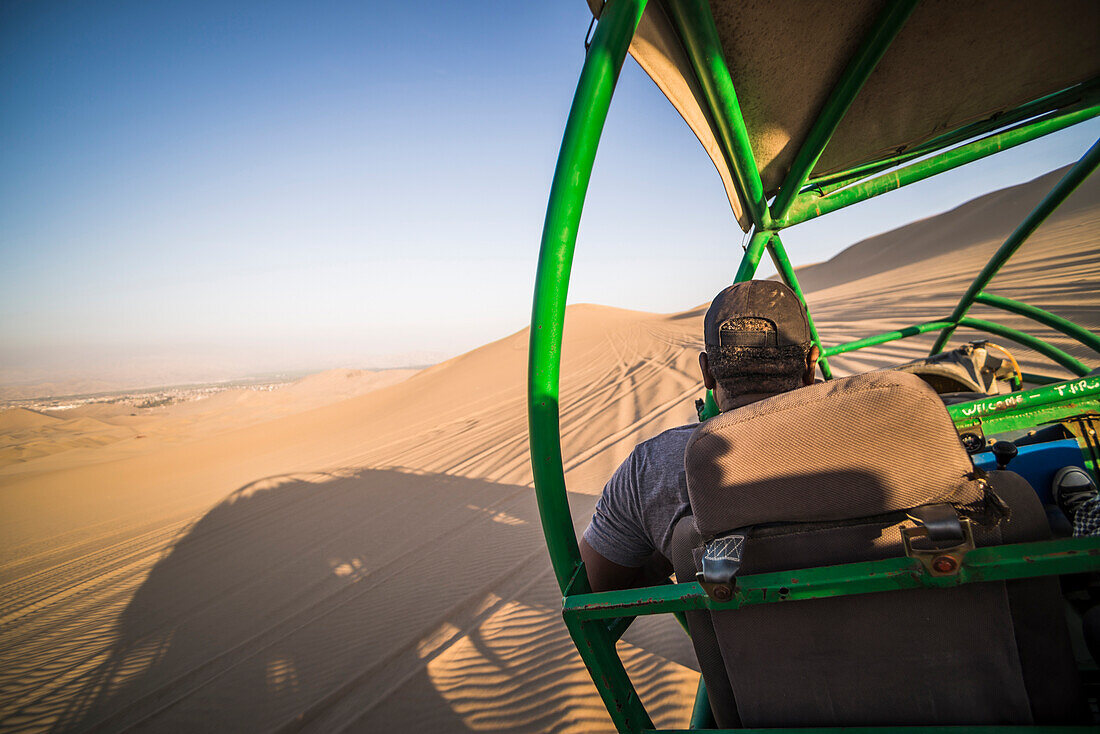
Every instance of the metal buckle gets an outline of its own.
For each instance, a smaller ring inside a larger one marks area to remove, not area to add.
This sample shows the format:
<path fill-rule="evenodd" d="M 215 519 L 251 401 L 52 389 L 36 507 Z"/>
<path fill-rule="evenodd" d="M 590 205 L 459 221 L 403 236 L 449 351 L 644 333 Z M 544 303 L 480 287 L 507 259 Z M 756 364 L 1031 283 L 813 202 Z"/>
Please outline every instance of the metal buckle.
<path fill-rule="evenodd" d="M 970 518 L 958 518 L 964 534 L 963 542 L 949 548 L 919 549 L 912 547 L 911 539 L 919 537 L 927 537 L 929 533 L 926 527 L 919 525 L 912 527 L 905 526 L 900 529 L 906 556 L 917 559 L 932 576 L 939 577 L 957 575 L 967 552 L 975 548 Z"/>
<path fill-rule="evenodd" d="M 746 533 L 734 531 L 707 541 L 704 547 L 704 555 L 702 559 L 702 571 L 696 573 L 696 578 L 713 600 L 722 602 L 731 600 L 736 582 L 736 575 L 740 567 L 746 538 Z"/>

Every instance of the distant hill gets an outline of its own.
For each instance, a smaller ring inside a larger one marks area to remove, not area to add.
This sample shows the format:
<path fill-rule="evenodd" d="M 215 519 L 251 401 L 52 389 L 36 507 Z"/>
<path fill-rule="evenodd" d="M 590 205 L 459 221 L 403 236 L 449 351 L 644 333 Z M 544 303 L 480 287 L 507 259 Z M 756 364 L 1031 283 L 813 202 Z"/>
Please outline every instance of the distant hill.
<path fill-rule="evenodd" d="M 825 262 L 799 267 L 796 271 L 804 291 L 809 292 L 923 261 L 931 257 L 952 252 L 965 245 L 990 240 L 1004 240 L 1068 170 L 1067 166 L 1028 182 L 984 195 L 941 214 L 914 222 L 879 235 L 855 243 Z M 1100 204 L 1100 176 L 1092 176 L 1052 216 L 1052 221 L 1069 217 Z"/>
<path fill-rule="evenodd" d="M 59 419 L 32 410 L 21 408 L 0 410 L 0 433 L 18 430 L 37 428 L 57 423 Z"/>

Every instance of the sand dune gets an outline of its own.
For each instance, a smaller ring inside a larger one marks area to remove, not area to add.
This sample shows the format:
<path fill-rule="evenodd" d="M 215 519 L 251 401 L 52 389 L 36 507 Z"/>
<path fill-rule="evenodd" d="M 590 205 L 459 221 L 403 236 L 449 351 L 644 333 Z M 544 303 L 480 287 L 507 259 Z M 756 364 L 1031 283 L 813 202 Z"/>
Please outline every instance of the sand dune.
<path fill-rule="evenodd" d="M 37 429 L 55 423 L 58 419 L 40 412 L 23 408 L 16 408 L 0 411 L 0 431 L 7 432 L 30 429 Z"/>
<path fill-rule="evenodd" d="M 1026 184 L 1006 188 L 967 202 L 949 211 L 929 219 L 920 220 L 857 243 L 839 253 L 827 262 L 805 266 L 798 269 L 799 279 L 806 291 L 814 291 L 850 280 L 886 272 L 944 255 L 952 255 L 960 244 L 979 245 L 995 240 L 1002 242 L 1068 170 L 1068 166 L 1044 175 Z M 1100 179 L 1092 178 L 1085 181 L 1075 194 L 1058 209 L 1056 217 L 1074 216 L 1090 209 L 1097 201 Z"/>
<path fill-rule="evenodd" d="M 0 410 L 0 475 L 24 474 L 77 466 L 146 453 L 167 445 L 187 442 L 337 402 L 401 382 L 417 371 L 411 368 L 379 371 L 336 369 L 323 372 L 268 390 L 241 388 L 225 390 L 203 399 L 147 408 L 121 403 L 92 403 L 74 408 L 43 413 L 20 408 Z M 92 450 L 112 445 L 112 452 Z"/>
<path fill-rule="evenodd" d="M 322 405 L 299 401 L 270 412 L 240 396 L 148 418 L 166 433 L 139 451 L 121 441 L 95 448 L 94 464 L 61 460 L 73 452 L 24 461 L 19 472 L 0 475 L 0 729 L 115 730 L 502 731 L 607 731 L 611 725 L 560 620 L 560 601 L 543 546 L 528 464 L 524 392 L 527 334 L 523 331 L 389 385 Z M 637 441 L 693 419 L 702 308 L 662 316 L 582 304 L 568 308 L 562 375 L 563 450 L 576 525 L 583 528 L 602 483 Z M 896 255 L 861 271 L 839 258 L 806 271 L 811 305 L 827 344 L 942 316 L 966 286 L 965 272 L 976 272 L 1049 181 L 994 194 L 958 211 L 876 238 Z M 1100 211 L 1096 185 L 1088 185 L 1031 241 L 990 290 L 1061 312 L 1092 328 L 1100 327 L 1100 258 L 1095 239 Z M 620 644 L 624 660 L 659 727 L 685 726 L 697 676 L 690 645 L 671 617 L 635 623 Z M 839 372 L 860 370 L 917 356 L 928 339 L 907 341 L 835 359 Z M 1060 336 L 1037 331 L 1094 367 L 1100 360 Z M 1026 370 L 1056 374 L 1058 369 L 1021 350 Z M 973 222 L 1007 217 L 1007 225 Z M 3 420 L 34 423 L 20 414 Z"/>

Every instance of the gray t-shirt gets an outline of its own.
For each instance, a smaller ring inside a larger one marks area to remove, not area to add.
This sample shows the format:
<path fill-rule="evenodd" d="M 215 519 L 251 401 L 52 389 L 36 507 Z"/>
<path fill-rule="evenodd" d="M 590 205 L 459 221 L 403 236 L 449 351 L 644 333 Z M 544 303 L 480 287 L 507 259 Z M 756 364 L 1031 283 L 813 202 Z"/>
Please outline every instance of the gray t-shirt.
<path fill-rule="evenodd" d="M 693 423 L 668 430 L 649 440 L 637 445 L 630 455 L 619 467 L 605 486 L 590 523 L 583 535 L 588 544 L 602 556 L 619 565 L 636 568 L 644 565 L 655 550 L 669 559 L 673 528 L 680 518 L 690 513 L 688 502 L 684 464 L 685 449 L 690 437 L 699 424 Z"/>

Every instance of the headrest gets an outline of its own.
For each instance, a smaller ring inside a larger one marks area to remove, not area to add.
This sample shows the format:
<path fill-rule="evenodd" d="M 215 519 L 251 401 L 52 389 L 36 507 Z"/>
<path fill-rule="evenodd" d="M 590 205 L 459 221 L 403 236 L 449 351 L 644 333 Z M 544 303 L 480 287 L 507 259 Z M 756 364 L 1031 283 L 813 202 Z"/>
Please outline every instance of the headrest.
<path fill-rule="evenodd" d="M 934 503 L 971 504 L 983 498 L 982 484 L 972 478 L 973 467 L 945 407 L 931 387 L 915 375 L 882 370 L 825 382 L 788 392 L 719 415 L 701 424 L 688 442 L 685 458 L 689 499 L 699 531 L 705 539 L 729 530 L 762 523 L 831 521 L 874 516 Z"/>

